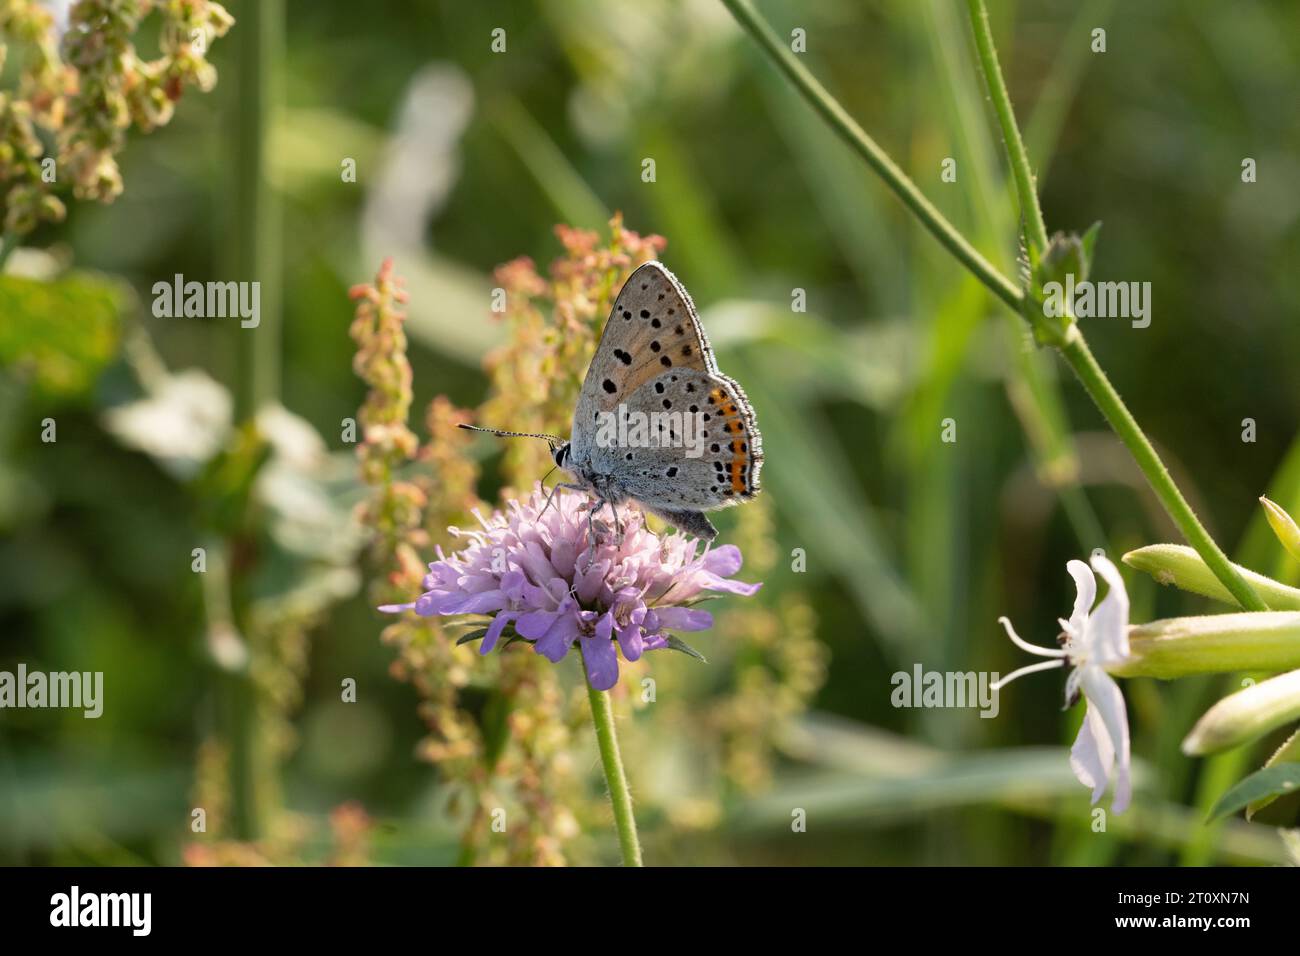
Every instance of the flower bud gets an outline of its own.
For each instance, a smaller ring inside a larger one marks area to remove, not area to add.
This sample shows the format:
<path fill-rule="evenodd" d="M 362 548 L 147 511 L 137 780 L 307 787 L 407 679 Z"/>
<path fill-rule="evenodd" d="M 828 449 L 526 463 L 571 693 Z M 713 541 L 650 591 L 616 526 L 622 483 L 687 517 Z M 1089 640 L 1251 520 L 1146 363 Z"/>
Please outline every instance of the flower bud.
<path fill-rule="evenodd" d="M 1194 674 L 1254 670 L 1277 671 L 1300 667 L 1300 611 L 1248 612 L 1165 619 L 1130 628 L 1128 634 L 1130 653 L 1124 661 L 1105 667 L 1112 675 L 1126 677 L 1144 676 L 1168 679 Z"/>
<path fill-rule="evenodd" d="M 1300 670 L 1294 670 L 1249 687 L 1221 700 L 1202 716 L 1182 744 L 1182 751 L 1189 755 L 1201 755 L 1229 748 L 1256 738 L 1278 727 L 1300 718 Z"/>
<path fill-rule="evenodd" d="M 1123 562 L 1134 569 L 1151 574 L 1160 584 L 1172 584 L 1183 590 L 1237 606 L 1237 601 L 1212 572 L 1193 548 L 1181 545 L 1160 544 L 1148 546 L 1129 552 L 1123 556 Z M 1270 608 L 1277 610 L 1300 610 L 1300 589 L 1294 588 L 1238 565 L 1232 565 Z"/>
<path fill-rule="evenodd" d="M 1278 505 L 1262 495 L 1259 500 L 1265 510 L 1266 517 L 1270 526 L 1288 553 L 1293 557 L 1300 561 L 1300 528 L 1288 513 Z"/>

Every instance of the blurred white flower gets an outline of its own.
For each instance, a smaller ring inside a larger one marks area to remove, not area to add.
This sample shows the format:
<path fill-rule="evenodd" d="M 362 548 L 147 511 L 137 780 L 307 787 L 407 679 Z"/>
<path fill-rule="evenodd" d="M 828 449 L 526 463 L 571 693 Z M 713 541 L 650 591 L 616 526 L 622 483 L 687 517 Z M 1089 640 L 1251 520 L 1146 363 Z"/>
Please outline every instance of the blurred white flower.
<path fill-rule="evenodd" d="M 1092 610 L 1097 591 L 1096 579 L 1090 567 L 1078 560 L 1069 561 L 1066 568 L 1076 582 L 1077 594 L 1070 620 L 1060 620 L 1063 631 L 1058 639 L 1062 646 L 1058 649 L 1032 645 L 1018 637 L 1006 616 L 999 619 L 1013 643 L 1029 653 L 1052 659 L 1019 669 L 991 686 L 997 690 L 1024 674 L 1069 665 L 1073 667 L 1066 684 L 1066 707 L 1071 706 L 1082 693 L 1086 703 L 1086 716 L 1071 751 L 1070 764 L 1077 778 L 1092 790 L 1092 803 L 1098 803 L 1112 777 L 1116 780 L 1111 810 L 1119 814 L 1127 808 L 1131 793 L 1130 739 L 1124 701 L 1118 685 L 1105 669 L 1125 661 L 1129 655 L 1128 630 L 1129 602 L 1122 579 L 1115 565 L 1102 555 L 1094 555 L 1091 564 L 1110 587 L 1107 596 Z"/>
<path fill-rule="evenodd" d="M 228 390 L 202 370 L 193 368 L 159 378 L 144 398 L 110 408 L 103 416 L 107 429 L 125 445 L 151 455 L 176 477 L 189 480 L 224 446 L 232 427 L 233 401 Z"/>

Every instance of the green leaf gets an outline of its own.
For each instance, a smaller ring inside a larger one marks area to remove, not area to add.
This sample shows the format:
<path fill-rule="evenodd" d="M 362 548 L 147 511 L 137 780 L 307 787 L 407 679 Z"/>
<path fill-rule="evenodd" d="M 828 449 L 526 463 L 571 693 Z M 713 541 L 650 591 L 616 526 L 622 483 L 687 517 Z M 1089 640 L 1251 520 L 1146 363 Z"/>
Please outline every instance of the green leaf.
<path fill-rule="evenodd" d="M 1085 278 L 1091 273 L 1096 242 L 1102 223 L 1097 220 L 1084 234 L 1081 240 L 1083 252 L 1083 259 Z"/>
<path fill-rule="evenodd" d="M 667 638 L 667 648 L 684 653 L 702 662 L 707 663 L 707 659 L 698 651 L 677 636 L 670 634 Z"/>
<path fill-rule="evenodd" d="M 1300 730 L 1298 730 L 1265 762 L 1265 769 L 1288 763 L 1294 763 L 1300 766 Z M 1276 799 L 1277 795 L 1271 795 L 1251 802 L 1247 808 L 1246 815 L 1247 819 L 1251 819 L 1255 814 L 1270 804 Z"/>
<path fill-rule="evenodd" d="M 484 638 L 487 632 L 488 628 L 482 628 L 468 632 L 457 639 L 456 644 L 458 646 L 472 642 Z"/>
<path fill-rule="evenodd" d="M 117 352 L 121 330 L 121 319 L 127 294 L 123 287 L 107 279 L 74 272 L 50 282 L 8 275 L 0 278 L 0 366 L 24 369 L 32 378 L 37 391 L 56 396 L 76 396 L 89 390 L 102 370 Z"/>
<path fill-rule="evenodd" d="M 1235 813 L 1252 803 L 1294 792 L 1300 787 L 1300 763 L 1287 763 L 1281 765 L 1264 768 L 1246 777 L 1223 795 L 1211 810 L 1209 820 Z"/>

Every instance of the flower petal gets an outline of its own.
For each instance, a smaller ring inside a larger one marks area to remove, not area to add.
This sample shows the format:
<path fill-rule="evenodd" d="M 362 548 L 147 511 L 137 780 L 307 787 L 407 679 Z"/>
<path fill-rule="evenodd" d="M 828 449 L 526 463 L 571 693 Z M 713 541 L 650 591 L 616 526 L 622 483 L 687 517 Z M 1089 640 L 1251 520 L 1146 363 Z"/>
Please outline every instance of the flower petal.
<path fill-rule="evenodd" d="M 705 589 L 729 593 L 748 597 L 758 592 L 762 586 L 761 582 L 751 583 L 724 579 L 716 576 L 705 574 L 703 586 Z"/>
<path fill-rule="evenodd" d="M 526 577 L 522 572 L 515 570 L 509 572 L 502 576 L 500 584 L 500 589 L 512 603 L 524 600 L 525 588 L 528 583 Z"/>
<path fill-rule="evenodd" d="M 461 599 L 460 594 L 447 595 L 435 591 L 422 594 L 414 603 L 413 608 L 418 615 L 427 617 L 443 613 L 441 609 L 442 605 L 449 602 L 459 603 Z"/>
<path fill-rule="evenodd" d="M 1090 714 L 1095 712 L 1102 725 L 1112 757 L 1117 762 L 1112 810 L 1116 813 L 1122 813 L 1129 803 L 1131 794 L 1131 758 L 1130 737 L 1124 699 L 1118 684 L 1099 666 L 1083 667 L 1081 680 L 1083 692 L 1088 704 Z M 1109 776 L 1110 768 L 1109 762 L 1106 768 Z"/>
<path fill-rule="evenodd" d="M 486 655 L 494 648 L 496 643 L 507 624 L 517 616 L 511 612 L 504 611 L 497 614 L 492 620 L 480 645 L 480 654 Z"/>
<path fill-rule="evenodd" d="M 546 556 L 540 544 L 534 541 L 530 541 L 525 546 L 522 552 L 515 551 L 510 558 L 525 570 L 530 580 L 539 585 L 544 586 L 553 578 L 557 577 L 556 570 Z"/>
<path fill-rule="evenodd" d="M 711 627 L 713 623 L 713 616 L 709 611 L 679 607 L 655 608 L 655 613 L 658 623 L 656 628 L 661 627 L 678 630 L 691 631 L 705 630 Z"/>
<path fill-rule="evenodd" d="M 535 643 L 535 651 L 556 664 L 566 656 L 574 640 L 580 632 L 578 619 L 571 609 L 567 608 L 556 617 L 550 627 Z"/>
<path fill-rule="evenodd" d="M 643 604 L 630 611 L 627 618 L 627 623 L 616 628 L 617 637 L 625 659 L 631 662 L 638 660 L 644 652 L 643 630 L 642 623 L 647 612 Z"/>
<path fill-rule="evenodd" d="M 1071 749 L 1070 765 L 1077 779 L 1086 786 L 1091 788 L 1091 803 L 1096 804 L 1104 793 L 1114 761 L 1114 753 L 1101 718 L 1092 707 L 1088 706 L 1076 740 Z"/>
<path fill-rule="evenodd" d="M 1067 570 L 1076 583 L 1076 595 L 1073 611 L 1069 620 L 1070 626 L 1076 634 L 1082 635 L 1096 596 L 1096 581 L 1092 570 L 1080 560 L 1070 560 L 1067 564 Z"/>
<path fill-rule="evenodd" d="M 498 589 L 493 589 L 463 596 L 459 599 L 452 598 L 442 603 L 439 607 L 437 613 L 445 615 L 460 614 L 483 614 L 500 610 L 506 606 L 507 599 L 504 593 Z"/>
<path fill-rule="evenodd" d="M 539 640 L 544 637 L 555 621 L 558 615 L 556 611 L 531 611 L 518 616 L 515 627 L 517 632 L 523 637 L 529 640 Z"/>
<path fill-rule="evenodd" d="M 1114 564 L 1102 555 L 1095 555 L 1092 560 L 1093 566 L 1109 586 L 1109 592 L 1088 619 L 1085 636 L 1085 645 L 1088 658 L 1091 662 L 1102 665 L 1119 663 L 1129 656 L 1129 646 L 1127 632 L 1129 617 L 1129 601 L 1123 580 Z"/>
<path fill-rule="evenodd" d="M 603 586 L 605 576 L 610 568 L 610 562 L 604 559 L 593 562 L 591 566 L 578 573 L 574 582 L 574 591 L 581 603 L 589 605 L 595 598 Z"/>
<path fill-rule="evenodd" d="M 703 558 L 703 565 L 706 570 L 719 577 L 726 578 L 730 577 L 737 573 L 742 566 L 742 557 L 740 549 L 734 545 L 724 545 L 710 550 Z"/>
<path fill-rule="evenodd" d="M 581 635 L 583 657 L 591 686 L 597 690 L 610 690 L 618 681 L 618 666 L 617 653 L 610 638 L 613 623 L 611 614 L 606 613 L 597 623 L 592 635 Z"/>
<path fill-rule="evenodd" d="M 579 547 L 576 541 L 566 538 L 554 541 L 551 551 L 551 563 L 560 576 L 567 580 L 571 579 L 574 571 L 576 558 L 579 552 Z"/>

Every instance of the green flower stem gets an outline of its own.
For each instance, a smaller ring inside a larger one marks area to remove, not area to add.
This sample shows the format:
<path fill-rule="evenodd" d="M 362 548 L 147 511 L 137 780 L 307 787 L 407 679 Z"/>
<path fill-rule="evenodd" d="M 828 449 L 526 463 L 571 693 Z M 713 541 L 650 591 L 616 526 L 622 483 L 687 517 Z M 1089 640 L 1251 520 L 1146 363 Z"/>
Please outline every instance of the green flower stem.
<path fill-rule="evenodd" d="M 1060 351 L 1111 426 L 1130 451 L 1168 514 L 1234 599 L 1246 610 L 1259 611 L 1268 608 L 1201 524 L 1169 474 L 1163 462 L 1093 356 L 1076 324 L 1070 326 Z M 968 0 L 979 60 L 1002 131 L 1028 237 L 1042 253 L 1048 246 L 1047 232 L 1028 159 L 997 58 L 984 0 Z"/>
<path fill-rule="evenodd" d="M 986 7 L 983 0 L 968 0 L 969 9 L 980 63 L 992 102 L 1000 124 L 1016 187 L 1028 238 L 1042 251 L 1048 247 L 1047 230 L 1036 192 L 1033 174 L 1002 74 L 994 45 Z"/>
<path fill-rule="evenodd" d="M 1065 344 L 1060 351 L 1115 432 L 1130 451 L 1163 506 L 1184 536 L 1239 605 L 1249 611 L 1266 611 L 1268 607 L 1219 547 L 1199 521 L 1188 503 L 1173 481 L 1161 459 L 1093 356 L 1077 326 L 1072 324 Z"/>
<path fill-rule="evenodd" d="M 608 692 L 596 690 L 587 680 L 589 701 L 604 773 L 606 779 L 623 861 L 626 866 L 643 866 L 642 857 L 633 811 L 631 795 L 622 763 L 615 728 L 612 707 Z M 584 681 L 586 672 L 584 659 L 583 663 Z"/>
<path fill-rule="evenodd" d="M 930 202 L 906 174 L 825 89 L 753 9 L 748 0 L 721 0 L 737 21 L 764 49 L 810 104 L 848 145 L 865 160 L 940 243 L 996 295 L 1015 311 L 1020 312 L 1023 295 L 1020 289 L 977 251 L 965 237 Z"/>

